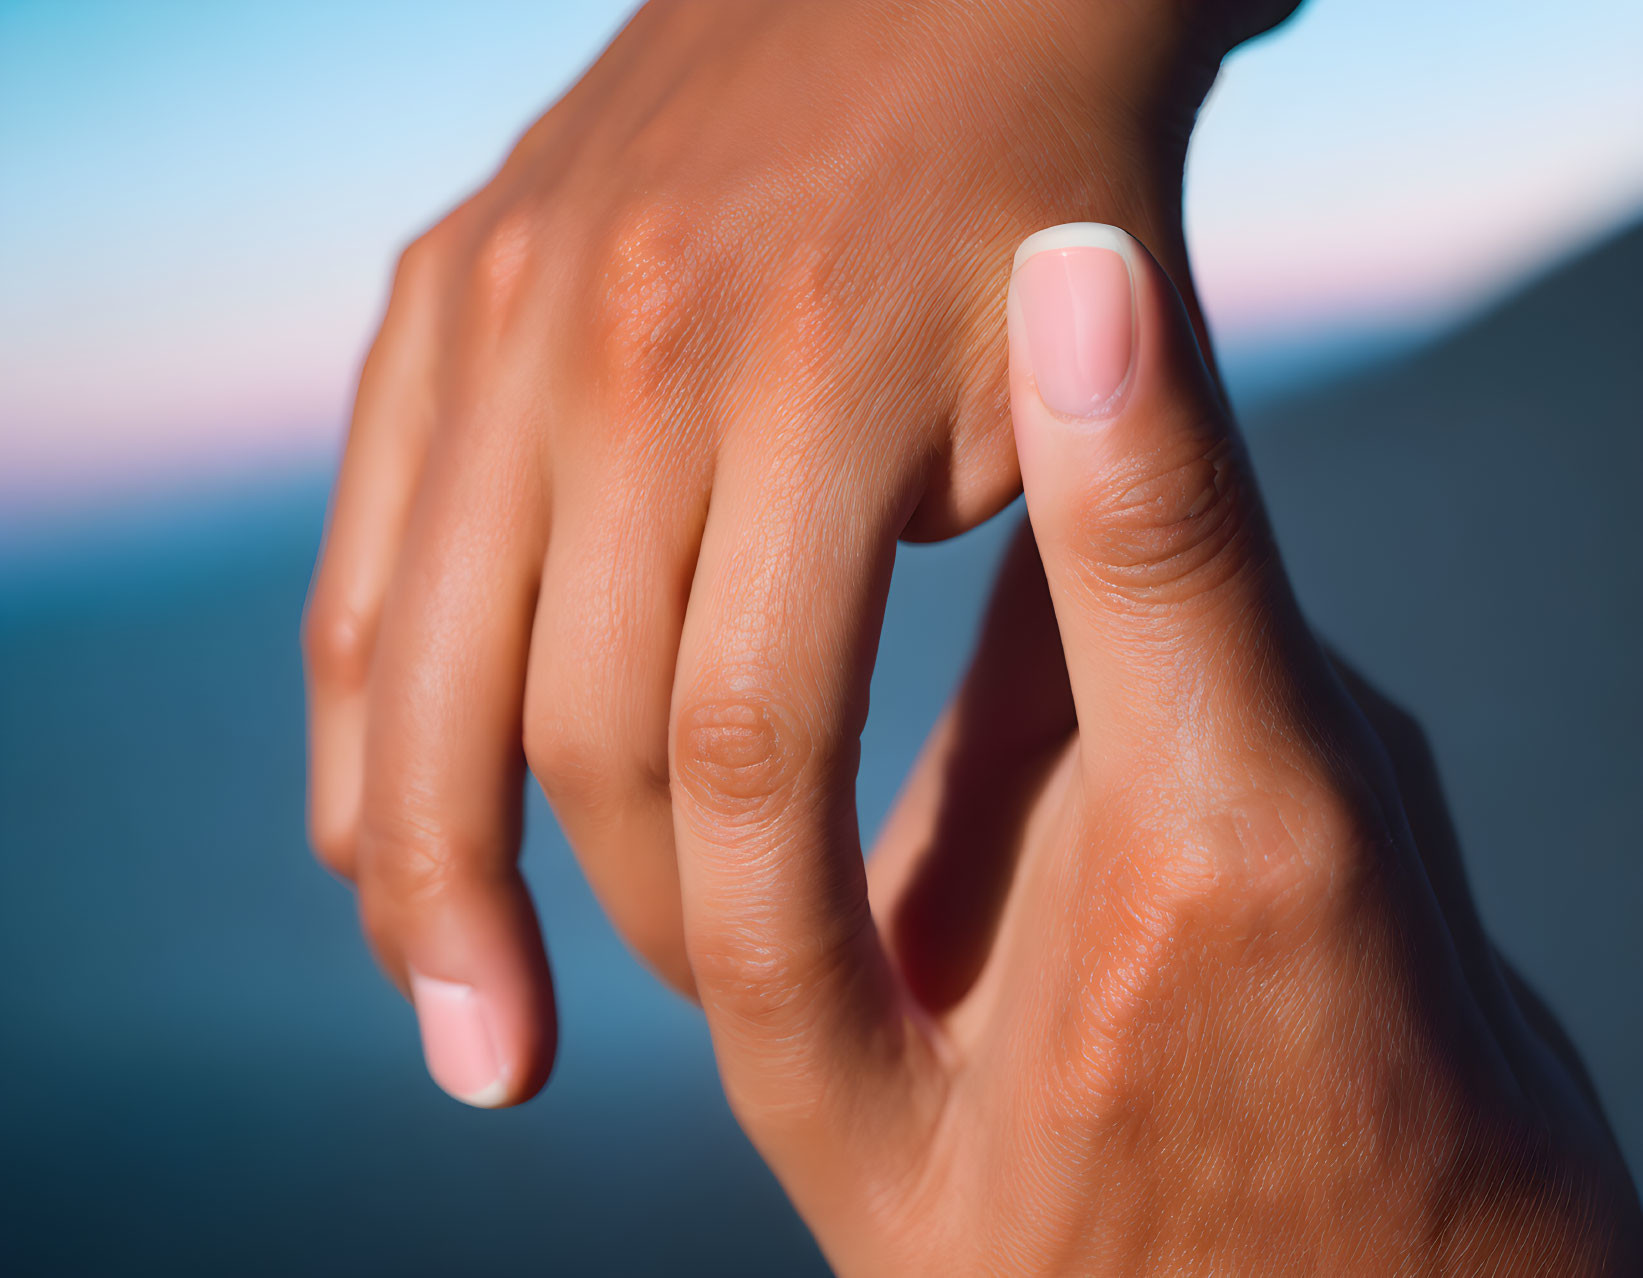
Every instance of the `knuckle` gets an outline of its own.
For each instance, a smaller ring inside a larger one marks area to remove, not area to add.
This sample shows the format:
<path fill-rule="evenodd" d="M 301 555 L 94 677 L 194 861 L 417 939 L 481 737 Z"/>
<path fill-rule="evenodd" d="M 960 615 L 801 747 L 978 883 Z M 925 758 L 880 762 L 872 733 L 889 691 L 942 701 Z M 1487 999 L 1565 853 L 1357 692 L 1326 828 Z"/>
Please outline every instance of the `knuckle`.
<path fill-rule="evenodd" d="M 774 941 L 777 930 L 756 910 L 739 912 L 691 927 L 684 938 L 691 971 L 704 999 L 748 1033 L 788 1035 L 801 1028 L 815 1003 L 813 995 L 835 978 L 870 922 L 864 899 L 854 922 L 789 941 Z"/>
<path fill-rule="evenodd" d="M 592 817 L 601 832 L 656 798 L 666 799 L 668 791 L 665 729 L 645 711 L 636 716 L 626 698 L 631 676 L 624 668 L 602 660 L 534 661 L 527 677 L 521 742 L 526 762 L 549 801 L 562 813 L 575 808 L 580 824 Z M 579 623 L 575 633 L 556 631 L 555 648 L 621 651 L 623 630 L 618 626 L 587 628 Z"/>
<path fill-rule="evenodd" d="M 1144 1122 L 1149 1105 L 1182 1075 L 1180 1062 L 1195 1059 L 1196 1038 L 1204 1032 L 1202 1003 L 1207 990 L 1275 988 L 1294 962 L 1317 952 L 1319 938 L 1337 934 L 1358 905 L 1375 858 L 1358 855 L 1377 837 L 1359 796 L 1346 784 L 1322 785 L 1303 802 L 1249 794 L 1216 804 L 1216 812 L 1154 819 L 1154 838 L 1106 882 L 1101 944 L 1079 958 L 1055 1020 L 1048 1093 L 1064 1114 L 1090 1125 Z"/>
<path fill-rule="evenodd" d="M 1267 943 L 1293 944 L 1341 909 L 1351 909 L 1363 875 L 1371 871 L 1389 839 L 1374 799 L 1367 789 L 1344 778 L 1325 775 L 1299 779 L 1284 797 L 1252 796 L 1230 805 L 1225 819 L 1231 854 L 1222 858 L 1229 868 L 1217 897 L 1216 919 L 1223 934 L 1242 946 L 1252 939 Z"/>
<path fill-rule="evenodd" d="M 470 303 L 481 322 L 492 328 L 503 326 L 518 309 L 525 282 L 531 277 L 536 245 L 540 237 L 538 214 L 532 206 L 521 204 L 503 211 L 480 236 L 474 250 L 468 286 Z"/>
<path fill-rule="evenodd" d="M 578 724 L 609 722 L 609 717 L 597 714 L 574 716 L 563 710 L 557 713 L 534 711 L 527 713 L 524 750 L 527 763 L 583 863 L 618 867 L 615 872 L 590 876 L 615 927 L 630 948 L 672 987 L 690 997 L 695 994 L 684 943 L 679 892 L 666 814 L 667 788 L 665 763 L 653 767 L 615 741 L 605 741 Z M 663 829 L 650 823 L 651 804 L 663 808 Z"/>
<path fill-rule="evenodd" d="M 809 737 L 774 695 L 745 689 L 708 696 L 687 703 L 677 716 L 672 756 L 673 781 L 707 818 L 731 823 L 756 818 L 791 794 L 809 765 L 813 751 Z"/>
<path fill-rule="evenodd" d="M 638 817 L 646 804 L 666 802 L 665 780 L 643 793 L 648 777 L 635 781 L 632 762 L 623 757 L 619 766 L 612 751 L 579 745 L 554 732 L 539 738 L 531 737 L 526 760 L 583 864 L 617 866 L 615 873 L 590 874 L 610 919 L 630 949 L 674 989 L 691 998 L 696 994 L 685 946 L 679 892 L 668 835 Z"/>
<path fill-rule="evenodd" d="M 1347 898 L 1351 870 L 1370 835 L 1360 805 L 1339 788 L 1327 787 L 1302 798 L 1249 795 L 1227 801 L 1195 830 L 1180 829 L 1146 864 L 1145 907 L 1159 935 L 1176 939 L 1161 952 L 1174 955 L 1182 938 L 1253 963 L 1306 939 L 1324 916 Z"/>
<path fill-rule="evenodd" d="M 329 871 L 344 879 L 352 879 L 355 873 L 354 838 L 352 829 L 340 823 L 321 823 L 311 814 L 309 820 L 309 841 L 316 860 Z"/>
<path fill-rule="evenodd" d="M 466 876 L 473 861 L 473 849 L 460 840 L 433 825 L 402 815 L 393 817 L 367 812 L 362 822 L 358 844 L 362 886 L 372 897 L 395 903 L 397 907 L 414 909 L 444 897 L 456 883 Z"/>
<path fill-rule="evenodd" d="M 713 926 L 693 929 L 687 937 L 687 953 L 698 988 L 718 1006 L 725 1009 L 742 1022 L 765 1028 L 789 1020 L 806 986 L 803 965 L 792 951 L 763 942 L 753 927 L 720 922 Z"/>
<path fill-rule="evenodd" d="M 724 257 L 710 223 L 664 203 L 640 203 L 616 214 L 590 300 L 594 337 L 602 354 L 608 390 L 618 410 L 642 408 L 670 390 L 684 373 L 712 311 L 713 283 Z"/>
<path fill-rule="evenodd" d="M 1206 592 L 1237 568 L 1240 546 L 1250 532 L 1253 495 L 1234 442 L 1216 428 L 1171 432 L 1172 443 L 1140 453 L 1115 474 L 1103 477 L 1099 490 L 1086 496 L 1074 518 L 1073 538 L 1085 564 L 1101 590 L 1142 603 L 1171 603 Z"/>
<path fill-rule="evenodd" d="M 1035 1103 L 1041 1111 L 1038 1120 L 1047 1131 L 1062 1133 L 1062 1140 L 1085 1146 L 1120 1143 L 1142 1131 L 1157 1100 L 1138 1062 L 1133 1030 L 1119 1042 L 1105 1026 L 1098 1034 L 1081 1025 L 1054 1045 L 1043 1070 L 1043 1085 L 1035 1090 Z"/>
<path fill-rule="evenodd" d="M 848 348 L 852 325 L 875 313 L 851 286 L 855 275 L 846 269 L 849 244 L 838 237 L 798 237 L 782 262 L 771 292 L 769 324 L 793 378 L 801 383 L 824 384 L 836 376 L 841 351 Z"/>
<path fill-rule="evenodd" d="M 326 683 L 353 688 L 362 687 L 368 675 L 372 645 L 371 622 L 356 610 L 331 603 L 321 589 L 304 614 L 301 637 L 304 658 L 311 674 Z"/>
<path fill-rule="evenodd" d="M 628 770 L 615 747 L 598 742 L 595 735 L 567 723 L 563 716 L 536 713 L 527 717 L 524 733 L 524 752 L 528 765 L 547 798 L 557 807 L 571 804 L 579 808 L 602 808 L 619 799 L 618 787 Z"/>
<path fill-rule="evenodd" d="M 401 252 L 395 267 L 392 290 L 395 297 L 410 300 L 422 298 L 435 288 L 443 272 L 446 255 L 446 234 L 442 226 L 427 231 L 413 240 Z"/>

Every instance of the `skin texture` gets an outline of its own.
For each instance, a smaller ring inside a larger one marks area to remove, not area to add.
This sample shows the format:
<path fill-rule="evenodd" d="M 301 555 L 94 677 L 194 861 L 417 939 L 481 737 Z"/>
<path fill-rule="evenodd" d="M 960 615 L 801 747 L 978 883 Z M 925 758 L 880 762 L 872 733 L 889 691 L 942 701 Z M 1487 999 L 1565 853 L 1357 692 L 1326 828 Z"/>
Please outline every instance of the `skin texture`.
<path fill-rule="evenodd" d="M 1271 6 L 1224 3 L 760 3 L 704 0 L 647 6 L 573 89 L 527 133 L 496 177 L 407 250 L 366 366 L 305 624 L 311 735 L 310 827 L 321 860 L 357 885 L 363 925 L 387 974 L 408 993 L 412 974 L 472 990 L 508 1073 L 499 1103 L 527 1100 L 545 1081 L 556 1042 L 551 982 L 531 903 L 516 869 L 522 773 L 528 761 L 619 932 L 669 983 L 691 995 L 699 973 L 684 931 L 673 829 L 671 741 L 690 755 L 725 737 L 718 713 L 752 696 L 789 704 L 837 803 L 846 803 L 882 601 L 896 538 L 946 537 L 988 518 L 1020 491 L 1007 417 L 1000 263 L 1023 235 L 1043 224 L 1093 216 L 1135 228 L 1186 279 L 1179 201 L 1182 158 L 1195 109 L 1229 44 L 1282 14 Z"/>
<path fill-rule="evenodd" d="M 546 1080 L 555 1044 L 551 981 L 517 858 L 520 786 L 529 763 L 617 927 L 666 980 L 702 1001 L 731 1106 L 841 1273 L 1346 1272 L 1624 1272 L 1637 1258 L 1636 1202 L 1594 1101 L 1500 967 L 1469 904 L 1435 788 L 1406 747 L 1394 760 L 1298 615 L 1206 358 L 1179 229 L 1180 165 L 1193 112 L 1225 48 L 1282 15 L 1284 6 L 1201 3 L 839 4 L 649 6 L 484 188 L 408 250 L 368 363 L 307 619 L 314 843 L 325 863 L 357 883 L 363 924 L 388 975 L 441 1001 L 422 1007 L 431 1065 L 476 1104 L 521 1102 Z M 973 667 L 865 869 L 852 796 L 869 677 L 896 538 L 949 536 L 997 512 L 1025 480 L 1033 531 L 1008 563 Z M 1136 234 L 1134 360 L 1120 406 L 1091 431 L 1046 414 L 1002 324 L 1010 251 L 1039 226 L 1094 217 Z"/>
<path fill-rule="evenodd" d="M 806 784 L 805 743 L 774 728 L 760 740 L 754 772 L 681 769 L 679 838 L 687 898 L 715 902 L 700 922 L 715 960 L 697 975 L 731 1105 L 842 1274 L 1351 1273 L 1625 1274 L 1643 1264 L 1643 1221 L 1621 1160 L 1577 1064 L 1499 962 L 1477 922 L 1424 745 L 1412 723 L 1320 650 L 1294 604 L 1241 449 L 1177 295 L 1153 258 L 1135 249 L 1136 361 L 1119 406 L 1088 422 L 1047 411 L 1012 324 L 1014 411 L 1031 523 L 1007 561 L 969 676 L 910 778 L 862 880 L 851 831 L 793 800 Z"/>

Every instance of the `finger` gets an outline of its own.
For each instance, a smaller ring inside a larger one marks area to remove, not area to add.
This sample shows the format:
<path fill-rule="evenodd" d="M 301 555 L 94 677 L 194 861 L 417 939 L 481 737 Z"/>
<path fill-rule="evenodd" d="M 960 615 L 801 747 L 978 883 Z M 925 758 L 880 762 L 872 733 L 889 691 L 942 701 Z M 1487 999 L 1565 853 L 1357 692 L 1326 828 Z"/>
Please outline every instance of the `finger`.
<path fill-rule="evenodd" d="M 555 498 L 554 523 L 532 637 L 523 726 L 527 758 L 603 907 L 627 943 L 673 987 L 691 996 L 694 986 L 684 948 L 667 758 L 669 704 L 685 611 L 704 520 L 708 476 L 658 468 L 649 449 L 630 459 L 631 471 L 569 486 Z"/>
<path fill-rule="evenodd" d="M 435 447 L 383 616 L 381 646 L 371 676 L 359 869 L 361 915 L 383 965 L 415 1001 L 430 1073 L 453 1096 L 481 1107 L 517 1103 L 538 1091 L 551 1065 L 555 1031 L 551 984 L 532 903 L 517 866 L 522 791 L 521 710 L 526 656 L 542 541 L 537 474 L 500 431 L 485 431 L 485 421 L 506 422 L 508 404 L 486 404 L 466 429 L 444 432 Z"/>
<path fill-rule="evenodd" d="M 350 430 L 335 489 L 323 552 L 314 578 L 303 624 L 308 697 L 310 839 L 316 852 L 334 872 L 352 878 L 363 781 L 366 685 L 382 603 L 394 569 L 431 431 L 438 348 L 436 337 L 439 269 L 426 242 L 420 240 L 402 258 L 384 323 L 363 369 Z"/>
<path fill-rule="evenodd" d="M 1267 724 L 1293 723 L 1297 681 L 1333 686 L 1302 622 L 1277 557 L 1241 444 L 1206 369 L 1180 298 L 1152 257 L 1122 230 L 1095 224 L 1071 224 L 1029 236 L 1018 251 L 1008 302 L 1013 418 L 1030 519 L 1041 550 L 1064 646 L 1078 719 L 1086 740 L 1133 748 L 1141 738 L 1168 751 L 1188 751 Z"/>
<path fill-rule="evenodd" d="M 793 1192 L 849 1172 L 854 1138 L 870 1132 L 887 1139 L 928 1113 L 911 1095 L 922 1039 L 908 1030 L 905 1007 L 868 909 L 853 793 L 860 735 L 895 543 L 910 504 L 863 510 L 860 493 L 874 489 L 847 465 L 725 459 L 704 536 L 676 673 L 670 741 L 675 820 L 687 948 L 728 1096 L 746 1130 Z"/>
<path fill-rule="evenodd" d="M 960 689 L 924 748 L 876 843 L 868 866 L 872 899 L 901 976 L 922 1006 L 933 1012 L 947 1011 L 969 992 L 990 954 L 1024 835 L 1025 817 L 1076 727 L 1056 623 L 1036 545 L 1023 522 L 1002 563 L 971 663 Z"/>

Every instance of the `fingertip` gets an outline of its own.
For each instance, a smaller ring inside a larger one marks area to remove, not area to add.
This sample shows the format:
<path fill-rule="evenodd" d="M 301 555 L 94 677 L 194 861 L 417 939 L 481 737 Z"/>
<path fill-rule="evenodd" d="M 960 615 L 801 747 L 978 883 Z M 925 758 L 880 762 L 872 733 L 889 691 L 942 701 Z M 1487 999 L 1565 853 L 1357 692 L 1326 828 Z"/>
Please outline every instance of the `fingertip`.
<path fill-rule="evenodd" d="M 1147 486 L 1155 476 L 1184 468 L 1190 481 L 1205 469 L 1193 460 L 1215 452 L 1233 432 L 1204 360 L 1184 302 L 1172 279 L 1140 242 L 1118 227 L 1096 223 L 1070 223 L 1029 235 L 1016 250 L 1008 303 L 1012 414 L 1027 504 L 1042 550 L 1053 557 L 1056 542 L 1071 537 L 1092 516 L 1125 524 L 1147 515 Z M 1165 504 L 1181 506 L 1183 519 L 1195 516 L 1204 493 L 1195 490 Z"/>
<path fill-rule="evenodd" d="M 307 817 L 307 835 L 310 848 L 318 862 L 343 882 L 352 882 L 357 875 L 356 842 L 358 819 L 357 787 L 351 789 L 344 783 L 339 783 L 334 773 L 315 765 L 311 771 Z M 324 756 L 329 763 L 330 754 Z"/>
<path fill-rule="evenodd" d="M 384 851 L 367 840 L 361 862 L 360 915 L 378 963 L 412 1004 L 426 1068 L 433 1081 L 456 1100 L 481 1109 L 517 1105 L 533 1097 L 549 1079 L 557 1047 L 557 1012 L 551 971 L 529 888 L 514 867 L 500 873 L 464 862 L 420 878 L 411 867 L 428 865 L 428 854 L 403 850 L 393 858 L 396 868 L 386 869 Z"/>
<path fill-rule="evenodd" d="M 1097 223 L 1072 223 L 1044 229 L 1029 236 L 1016 249 L 1007 303 L 1012 417 L 1024 490 L 1035 533 L 1046 556 L 1055 557 L 1058 538 L 1053 531 L 1061 525 L 1069 507 L 1082 503 L 1081 473 L 1095 464 L 1092 433 L 1120 415 L 1130 394 L 1137 347 L 1135 241 L 1119 228 Z"/>
<path fill-rule="evenodd" d="M 518 1105 L 535 1097 L 550 1075 L 556 1049 L 556 1023 L 550 997 L 545 1007 L 531 991 L 522 991 L 492 977 L 471 981 L 434 977 L 412 967 L 408 972 L 411 996 L 417 1019 L 426 1067 L 432 1080 L 451 1097 L 474 1108 L 491 1109 Z"/>
<path fill-rule="evenodd" d="M 1202 710 L 1178 702 L 1211 685 L 1227 692 L 1228 723 L 1271 691 L 1224 668 L 1228 651 L 1242 651 L 1235 671 L 1267 671 L 1300 626 L 1235 426 L 1206 362 L 1185 301 L 1174 280 L 1140 243 L 1114 226 L 1075 223 L 1030 235 L 1017 251 L 1009 302 L 1012 410 L 1028 514 L 1046 567 L 1081 723 L 1128 721 L 1149 734 Z M 1182 679 L 1183 663 L 1201 664 L 1203 678 Z"/>
<path fill-rule="evenodd" d="M 1045 228 L 1026 236 L 1016 248 L 1011 271 L 1019 271 L 1029 259 L 1046 252 L 1060 252 L 1081 249 L 1101 249 L 1117 253 L 1133 266 L 1137 254 L 1143 251 L 1138 241 L 1122 228 L 1108 224 L 1092 222 L 1073 222 Z"/>
<path fill-rule="evenodd" d="M 428 1072 L 448 1095 L 474 1107 L 491 1108 L 500 1104 L 507 1094 L 508 1082 L 496 1024 L 496 1013 L 487 996 L 471 984 L 426 976 L 412 969 L 410 981 Z"/>
<path fill-rule="evenodd" d="M 1016 249 L 1007 302 L 1012 414 L 1025 487 L 1042 487 L 1055 439 L 1072 427 L 1111 419 L 1121 411 L 1130 393 L 1138 346 L 1137 287 L 1144 252 L 1133 238 L 1117 227 L 1096 223 L 1069 223 L 1030 234 Z"/>

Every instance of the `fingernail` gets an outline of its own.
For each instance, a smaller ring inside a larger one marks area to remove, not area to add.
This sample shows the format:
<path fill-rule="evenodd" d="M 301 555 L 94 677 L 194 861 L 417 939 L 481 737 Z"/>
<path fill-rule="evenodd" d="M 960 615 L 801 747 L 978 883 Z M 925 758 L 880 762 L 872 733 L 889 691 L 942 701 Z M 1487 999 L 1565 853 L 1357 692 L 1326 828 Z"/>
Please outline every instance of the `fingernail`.
<path fill-rule="evenodd" d="M 1053 413 L 1082 418 L 1110 415 L 1125 384 L 1132 359 L 1134 320 L 1131 275 L 1128 263 L 1129 237 L 1115 228 L 1091 222 L 1050 228 L 1026 239 L 1018 249 L 1013 283 L 1020 306 L 1030 368 L 1041 400 Z"/>
<path fill-rule="evenodd" d="M 476 1107 L 491 1108 L 501 1104 L 506 1094 L 506 1079 L 484 998 L 473 986 L 427 977 L 413 971 L 410 978 L 427 1068 L 434 1081 L 452 1097 Z"/>

